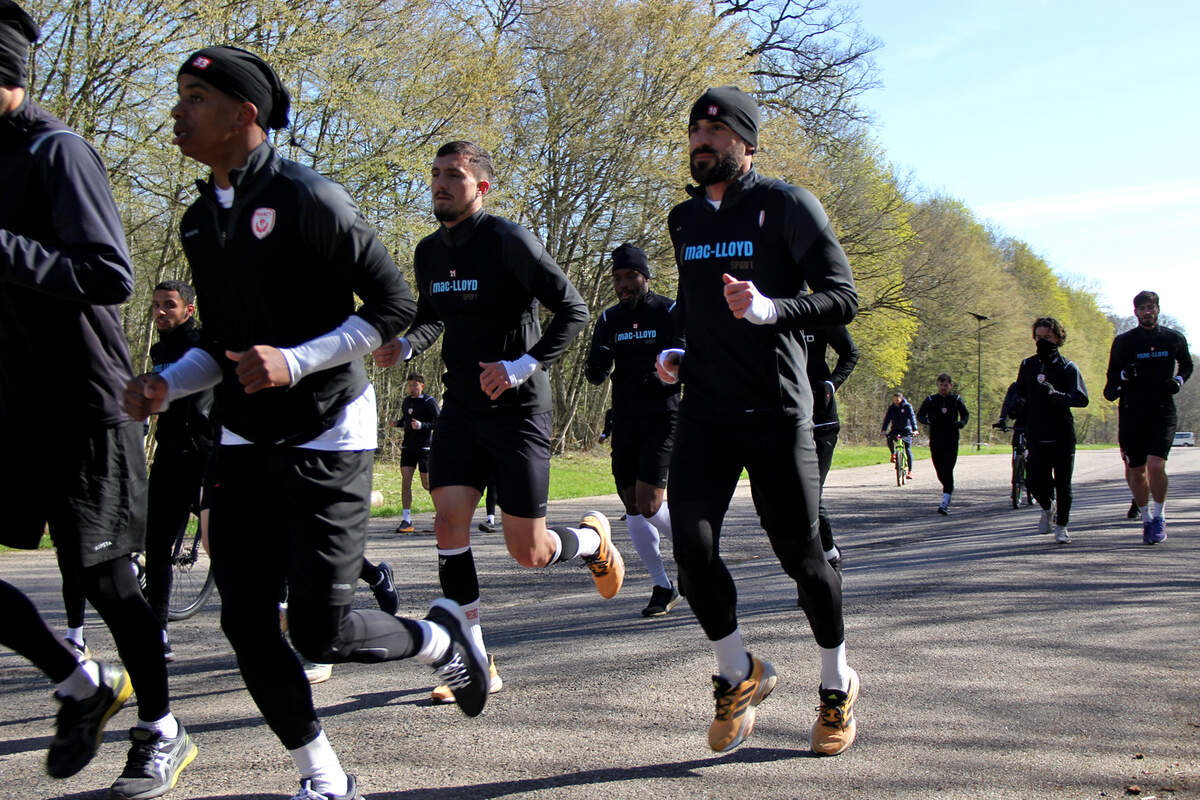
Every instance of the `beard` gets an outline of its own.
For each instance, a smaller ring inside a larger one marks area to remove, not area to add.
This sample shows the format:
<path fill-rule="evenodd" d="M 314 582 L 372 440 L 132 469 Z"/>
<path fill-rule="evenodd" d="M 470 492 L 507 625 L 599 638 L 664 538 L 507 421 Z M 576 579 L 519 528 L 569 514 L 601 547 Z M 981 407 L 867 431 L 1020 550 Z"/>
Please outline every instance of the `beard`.
<path fill-rule="evenodd" d="M 454 221 L 460 218 L 468 208 L 467 206 L 461 207 L 456 207 L 449 205 L 441 205 L 443 206 L 434 205 L 433 210 L 433 214 L 438 221 L 443 222 Z"/>
<path fill-rule="evenodd" d="M 702 153 L 709 153 L 716 156 L 716 160 L 709 164 L 698 164 L 693 154 L 689 164 L 691 176 L 698 185 L 705 186 L 732 180 L 741 173 L 741 160 L 734 152 L 718 153 L 710 149 L 696 151 Z"/>

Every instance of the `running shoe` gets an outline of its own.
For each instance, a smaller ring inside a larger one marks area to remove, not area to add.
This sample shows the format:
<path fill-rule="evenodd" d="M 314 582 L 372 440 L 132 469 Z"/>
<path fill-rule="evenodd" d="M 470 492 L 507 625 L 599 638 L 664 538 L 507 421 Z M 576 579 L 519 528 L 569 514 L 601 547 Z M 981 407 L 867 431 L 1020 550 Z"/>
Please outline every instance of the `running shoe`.
<path fill-rule="evenodd" d="M 167 663 L 173 663 L 175 660 L 175 654 L 172 646 L 166 631 L 164 629 L 162 639 L 162 643 L 164 662 Z"/>
<path fill-rule="evenodd" d="M 890 459 L 890 463 L 895 463 L 897 458 L 895 452 L 892 452 L 891 455 Z"/>
<path fill-rule="evenodd" d="M 110 797 L 116 800 L 147 800 L 161 796 L 174 787 L 182 770 L 194 760 L 198 751 L 183 725 L 179 723 L 176 737 L 169 738 L 156 731 L 135 727 L 130 730 L 131 745 L 125 769 L 110 790 Z"/>
<path fill-rule="evenodd" d="M 434 671 L 450 689 L 459 708 L 469 717 L 477 716 L 484 710 L 490 686 L 488 663 L 476 646 L 465 616 L 459 605 L 448 598 L 439 598 L 433 604 L 425 619 L 446 629 L 450 637 L 450 646 L 444 659 L 434 666 Z"/>
<path fill-rule="evenodd" d="M 1053 505 L 1050 509 L 1044 509 L 1042 510 L 1037 529 L 1037 534 L 1050 534 L 1052 529 L 1053 509 Z"/>
<path fill-rule="evenodd" d="M 75 657 L 77 661 L 82 662 L 91 659 L 91 652 L 85 641 L 78 642 L 68 637 L 64 637 L 64 641 L 68 648 Z"/>
<path fill-rule="evenodd" d="M 291 798 L 291 800 L 363 800 L 362 795 L 358 793 L 357 781 L 354 775 L 347 774 L 348 788 L 345 794 L 322 793 L 314 789 L 312 780 L 307 778 L 301 780 L 300 791 Z"/>
<path fill-rule="evenodd" d="M 616 596 L 622 586 L 625 570 L 623 558 L 611 538 L 610 526 L 606 516 L 599 511 L 588 511 L 579 525 L 597 530 L 600 536 L 600 546 L 595 554 L 584 559 L 585 564 L 592 573 L 597 588 L 602 597 L 608 599 Z"/>
<path fill-rule="evenodd" d="M 715 718 L 709 729 L 708 742 L 711 749 L 717 752 L 727 752 L 740 744 L 752 731 L 755 721 L 757 706 L 770 695 L 777 682 L 777 674 L 772 664 L 748 654 L 751 661 L 750 676 L 736 685 L 731 685 L 721 676 L 713 676 L 714 696 L 716 703 Z"/>
<path fill-rule="evenodd" d="M 945 504 L 940 504 L 937 509 L 937 512 L 942 515 L 948 515 L 949 513 L 948 506 L 944 505 Z"/>
<path fill-rule="evenodd" d="M 1072 541 L 1066 526 L 1056 524 L 1054 527 L 1054 538 L 1057 543 L 1062 544 L 1069 543 Z"/>
<path fill-rule="evenodd" d="M 400 601 L 398 591 L 395 586 L 393 570 L 387 562 L 382 561 L 376 566 L 380 572 L 380 577 L 377 583 L 370 587 L 380 609 L 386 613 L 394 616 L 399 611 Z"/>
<path fill-rule="evenodd" d="M 827 561 L 836 574 L 840 584 L 843 576 L 842 569 L 843 571 L 843 560 L 839 550 L 839 555 Z"/>
<path fill-rule="evenodd" d="M 494 655 L 488 653 L 488 669 L 489 681 L 488 694 L 498 693 L 503 687 L 503 682 L 495 665 Z M 431 702 L 435 704 L 446 704 L 455 702 L 453 690 L 447 685 L 441 685 L 432 689 Z"/>
<path fill-rule="evenodd" d="M 302 658 L 301 663 L 306 679 L 310 685 L 314 685 L 328 681 L 331 677 L 332 671 L 332 664 L 312 662 Z"/>
<path fill-rule="evenodd" d="M 1140 516 L 1140 511 L 1136 503 L 1137 502 L 1132 502 L 1130 507 L 1125 517 L 1129 520 L 1137 520 Z"/>
<path fill-rule="evenodd" d="M 852 708 L 858 697 L 860 690 L 860 680 L 857 672 L 851 669 L 848 691 L 819 689 L 820 705 L 817 709 L 818 717 L 813 726 L 810 735 L 810 746 L 814 754 L 832 756 L 841 753 L 853 743 L 856 735 L 856 723 Z"/>
<path fill-rule="evenodd" d="M 1152 518 L 1150 523 L 1147 544 L 1155 544 L 1163 542 L 1167 539 L 1167 534 L 1165 528 L 1165 519 L 1161 515 Z"/>
<path fill-rule="evenodd" d="M 497 532 L 498 528 L 495 524 L 484 520 L 476 527 L 480 532 L 489 533 L 493 533 Z"/>
<path fill-rule="evenodd" d="M 910 471 L 906 473 L 906 475 L 905 479 L 908 480 L 912 480 L 913 478 L 913 473 Z"/>
<path fill-rule="evenodd" d="M 411 520 L 403 520 L 395 529 L 395 533 L 407 534 L 411 534 L 415 532 L 415 528 Z"/>
<path fill-rule="evenodd" d="M 680 602 L 681 598 L 675 587 L 664 587 L 655 585 L 652 590 L 652 594 L 648 604 L 641 612 L 643 617 L 653 617 L 662 616 L 668 613 Z"/>
<path fill-rule="evenodd" d="M 102 740 L 104 726 L 111 717 L 116 714 L 129 699 L 132 693 L 132 683 L 122 667 L 96 662 L 100 678 L 98 692 L 83 700 L 78 700 L 55 693 L 55 698 L 61 703 L 55 721 L 56 731 L 51 741 L 47 755 L 47 772 L 52 778 L 61 779 L 75 775 L 90 762 L 98 750 Z"/>

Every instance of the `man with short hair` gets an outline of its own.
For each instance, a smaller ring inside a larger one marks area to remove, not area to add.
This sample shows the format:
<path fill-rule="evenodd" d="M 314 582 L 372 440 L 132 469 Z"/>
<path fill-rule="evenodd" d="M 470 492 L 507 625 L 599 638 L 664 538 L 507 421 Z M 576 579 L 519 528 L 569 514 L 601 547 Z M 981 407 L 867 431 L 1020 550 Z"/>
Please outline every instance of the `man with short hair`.
<path fill-rule="evenodd" d="M 589 511 L 577 527 L 546 527 L 550 461 L 551 395 L 547 371 L 587 323 L 587 307 L 567 277 L 529 231 L 482 208 L 495 179 L 490 155 L 475 143 L 454 140 L 438 148 L 431 170 L 433 211 L 441 227 L 418 243 L 413 257 L 419 299 L 416 318 L 405 336 L 391 341 L 376 353 L 376 364 L 387 368 L 426 350 L 444 333 L 441 354 L 445 367 L 442 411 L 433 434 L 430 468 L 441 585 L 445 595 L 465 608 L 475 644 L 483 651 L 478 580 L 470 544 L 472 516 L 490 478 L 495 477 L 507 550 L 522 567 L 541 568 L 578 558 L 588 567 L 602 597 L 611 598 L 621 589 L 625 563 L 612 541 L 606 516 Z M 434 687 L 435 703 L 452 698 L 448 686 Z M 539 305 L 552 315 L 544 333 L 539 318 Z M 502 684 L 491 660 L 492 692 Z"/>
<path fill-rule="evenodd" d="M 943 488 L 943 495 L 937 510 L 939 514 L 948 515 L 954 487 L 953 473 L 957 460 L 960 430 L 967 424 L 969 413 L 960 395 L 951 391 L 953 383 L 950 373 L 942 372 L 936 378 L 937 392 L 926 397 L 916 415 L 917 421 L 928 426 L 931 459 L 934 465 L 937 477 Z"/>
<path fill-rule="evenodd" d="M 212 169 L 181 221 L 181 240 L 205 314 L 204 343 L 164 371 L 129 382 L 124 399 L 132 415 L 141 418 L 196 391 L 214 387 L 222 428 L 213 466 L 209 534 L 212 567 L 222 600 L 221 626 L 233 647 L 248 691 L 301 773 L 298 800 L 359 800 L 356 779 L 344 771 L 321 726 L 299 658 L 281 635 L 278 605 L 285 582 L 289 590 L 288 631 L 298 654 L 316 663 L 379 662 L 415 657 L 457 688 L 460 708 L 471 717 L 481 712 L 486 701 L 487 664 L 471 642 L 461 610 L 451 600 L 437 600 L 424 620 L 398 618 L 379 610 L 352 608 L 354 588 L 363 566 L 377 430 L 375 397 L 361 359 L 410 321 L 416 304 L 398 269 L 343 188 L 306 167 L 278 156 L 266 132 L 287 127 L 290 98 L 273 69 L 258 57 L 237 47 L 207 47 L 189 56 L 178 72 L 173 141 L 185 155 Z"/>
<path fill-rule="evenodd" d="M 757 706 L 769 696 L 778 678 L 772 663 L 747 653 L 737 620 L 735 583 L 719 552 L 721 526 L 743 468 L 749 472 L 755 509 L 784 570 L 799 585 L 805 613 L 820 653 L 819 711 L 810 733 L 810 748 L 819 755 L 836 755 L 851 745 L 857 732 L 852 708 L 859 693 L 860 679 L 846 661 L 840 580 L 824 555 L 818 528 L 819 470 L 812 428 L 813 396 L 807 378 L 804 329 L 848 323 L 857 311 L 857 298 L 848 261 L 818 200 L 806 190 L 760 176 L 753 168 L 760 114 L 754 100 L 734 86 L 707 89 L 691 108 L 688 130 L 691 175 L 699 186 L 687 188 L 690 198 L 672 209 L 667 220 L 680 276 L 676 307 L 678 345 L 659 354 L 659 378 L 685 385 L 668 482 L 675 557 L 682 589 L 713 649 L 718 668 L 713 680 L 716 713 L 707 738 L 710 748 L 721 753 L 738 746 L 753 729 Z"/>
<path fill-rule="evenodd" d="M 1022 360 L 1016 382 L 1020 396 L 1024 398 L 1024 418 L 1028 450 L 1027 479 L 1029 490 L 1043 510 L 1037 532 L 1049 535 L 1052 523 L 1055 541 L 1061 544 L 1072 542 L 1068 529 L 1072 499 L 1072 483 L 1076 438 L 1071 407 L 1087 407 L 1089 398 L 1081 373 L 1075 364 L 1062 356 L 1059 349 L 1068 336 L 1065 327 L 1054 317 L 1040 317 L 1033 323 L 1032 330 L 1037 354 Z"/>
<path fill-rule="evenodd" d="M 907 478 L 912 478 L 913 457 L 912 446 L 913 435 L 917 432 L 917 418 L 913 407 L 900 390 L 896 390 L 886 411 L 881 427 L 881 434 L 886 436 L 891 456 L 891 460 L 894 464 L 897 458 L 895 448 L 898 439 L 904 448 L 908 466 Z"/>
<path fill-rule="evenodd" d="M 128 555 L 144 547 L 146 482 L 142 427 L 122 411 L 120 396 L 133 370 L 118 305 L 128 299 L 135 283 L 118 210 L 110 193 L 106 170 L 97 152 L 74 131 L 37 105 L 26 92 L 29 44 L 40 37 L 39 26 L 13 0 L 0 0 L 0 231 L 0 436 L 6 456 L 0 460 L 1 545 L 35 549 L 48 525 L 67 581 L 75 581 L 109 628 L 125 668 L 77 657 L 52 633 L 26 595 L 0 580 L 0 642 L 29 659 L 55 683 L 59 707 L 47 757 L 47 772 L 56 779 L 75 775 L 90 762 L 100 745 L 106 723 L 136 691 L 138 713 L 126 766 L 110 790 L 112 798 L 155 798 L 170 789 L 198 751 L 172 712 L 157 620 L 139 589 Z"/>
<path fill-rule="evenodd" d="M 665 616 L 679 601 L 681 596 L 665 570 L 660 550 L 661 537 L 671 535 L 669 511 L 664 495 L 679 401 L 679 385 L 663 384 L 656 376 L 655 362 L 658 353 L 674 341 L 673 301 L 650 291 L 651 271 L 644 250 L 626 242 L 612 252 L 612 280 L 619 303 L 603 311 L 594 329 L 584 374 L 589 383 L 601 385 L 612 370 L 612 470 L 633 544 L 654 583 L 650 599 L 641 615 L 649 617 Z"/>
<path fill-rule="evenodd" d="M 1136 327 L 1115 337 L 1111 348 L 1103 395 L 1109 401 L 1118 400 L 1119 425 L 1118 438 L 1126 464 L 1127 481 L 1143 520 L 1143 543 L 1150 545 L 1166 541 L 1165 507 L 1168 485 L 1166 466 L 1177 423 L 1174 397 L 1193 373 L 1193 363 L 1186 339 L 1181 333 L 1158 324 L 1159 298 L 1155 292 L 1141 291 L 1134 298 L 1134 312 L 1139 323 Z"/>
<path fill-rule="evenodd" d="M 403 429 L 400 464 L 402 479 L 402 520 L 395 532 L 408 534 L 415 533 L 411 517 L 412 495 L 412 484 L 414 471 L 419 471 L 421 485 L 428 492 L 430 488 L 428 472 L 431 437 L 440 409 L 436 400 L 425 393 L 425 379 L 420 373 L 410 372 L 406 379 L 407 396 L 402 400 L 400 419 L 392 422 L 392 426 Z"/>

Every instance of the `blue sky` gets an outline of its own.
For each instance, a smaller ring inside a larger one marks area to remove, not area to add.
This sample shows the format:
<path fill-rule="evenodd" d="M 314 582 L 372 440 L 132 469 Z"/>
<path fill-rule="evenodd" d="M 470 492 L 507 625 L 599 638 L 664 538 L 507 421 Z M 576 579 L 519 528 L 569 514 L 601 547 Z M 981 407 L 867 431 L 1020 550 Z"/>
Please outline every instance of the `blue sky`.
<path fill-rule="evenodd" d="M 949 195 L 963 201 L 980 219 L 1029 244 L 1060 275 L 1094 287 L 1102 304 L 1128 316 L 1133 294 L 1146 287 L 1160 293 L 1162 311 L 1185 324 L 1193 350 L 1200 349 L 1200 44 L 1200 4 L 1159 0 L 1138 3 L 1013 0 L 1006 2 L 860 0 L 858 14 L 864 30 L 884 43 L 875 56 L 883 86 L 868 93 L 861 103 L 874 114 L 873 132 L 892 162 L 926 192 Z"/>

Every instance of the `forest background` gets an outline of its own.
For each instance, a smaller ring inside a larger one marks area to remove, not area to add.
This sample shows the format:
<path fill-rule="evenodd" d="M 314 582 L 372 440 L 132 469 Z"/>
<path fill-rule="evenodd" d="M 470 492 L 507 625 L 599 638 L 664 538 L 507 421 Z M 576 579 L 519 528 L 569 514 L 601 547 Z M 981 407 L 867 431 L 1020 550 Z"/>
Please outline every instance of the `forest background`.
<path fill-rule="evenodd" d="M 1134 324 L 1132 317 L 1100 308 L 1093 286 L 1057 276 L 1033 245 L 1004 235 L 955 198 L 921 191 L 915 175 L 898 173 L 872 135 L 872 121 L 858 101 L 880 78 L 872 55 L 881 44 L 856 22 L 853 3 L 824 0 L 588 0 L 581 2 L 496 0 L 26 0 L 25 7 L 43 26 L 43 39 L 31 50 L 30 93 L 97 147 L 106 162 L 133 256 L 137 290 L 122 314 L 136 369 L 146 369 L 154 332 L 149 313 L 153 285 L 167 278 L 191 278 L 179 246 L 178 223 L 205 171 L 170 144 L 176 73 L 186 54 L 209 44 L 229 43 L 259 53 L 274 66 L 293 95 L 292 128 L 275 136 L 280 152 L 344 184 L 410 281 L 412 248 L 437 225 L 430 212 L 427 173 L 437 146 L 452 139 L 472 139 L 492 151 L 499 176 L 487 208 L 532 229 L 581 292 L 594 319 L 612 303 L 610 250 L 627 241 L 641 246 L 651 256 L 654 292 L 674 297 L 676 277 L 665 220 L 687 182 L 686 120 L 692 102 L 707 87 L 732 83 L 756 94 L 764 115 L 755 169 L 812 190 L 826 207 L 855 273 L 861 310 L 849 329 L 862 354 L 857 368 L 838 394 L 844 440 L 875 443 L 889 393 L 900 388 L 918 404 L 941 371 L 949 371 L 973 415 L 980 413 L 984 441 L 1006 438 L 990 428 L 1021 359 L 1033 352 L 1030 323 L 1038 316 L 1056 316 L 1069 330 L 1063 353 L 1079 365 L 1093 400 L 1074 414 L 1081 442 L 1116 441 L 1116 408 L 1100 396 L 1112 336 Z M 551 370 L 557 453 L 596 442 L 609 401 L 609 386 L 593 387 L 582 377 L 591 326 Z M 383 426 L 398 415 L 407 370 L 371 367 Z M 1181 431 L 1200 428 L 1200 381 L 1191 381 L 1179 397 Z M 430 393 L 440 397 L 440 354 L 436 347 L 409 364 L 428 378 Z"/>

